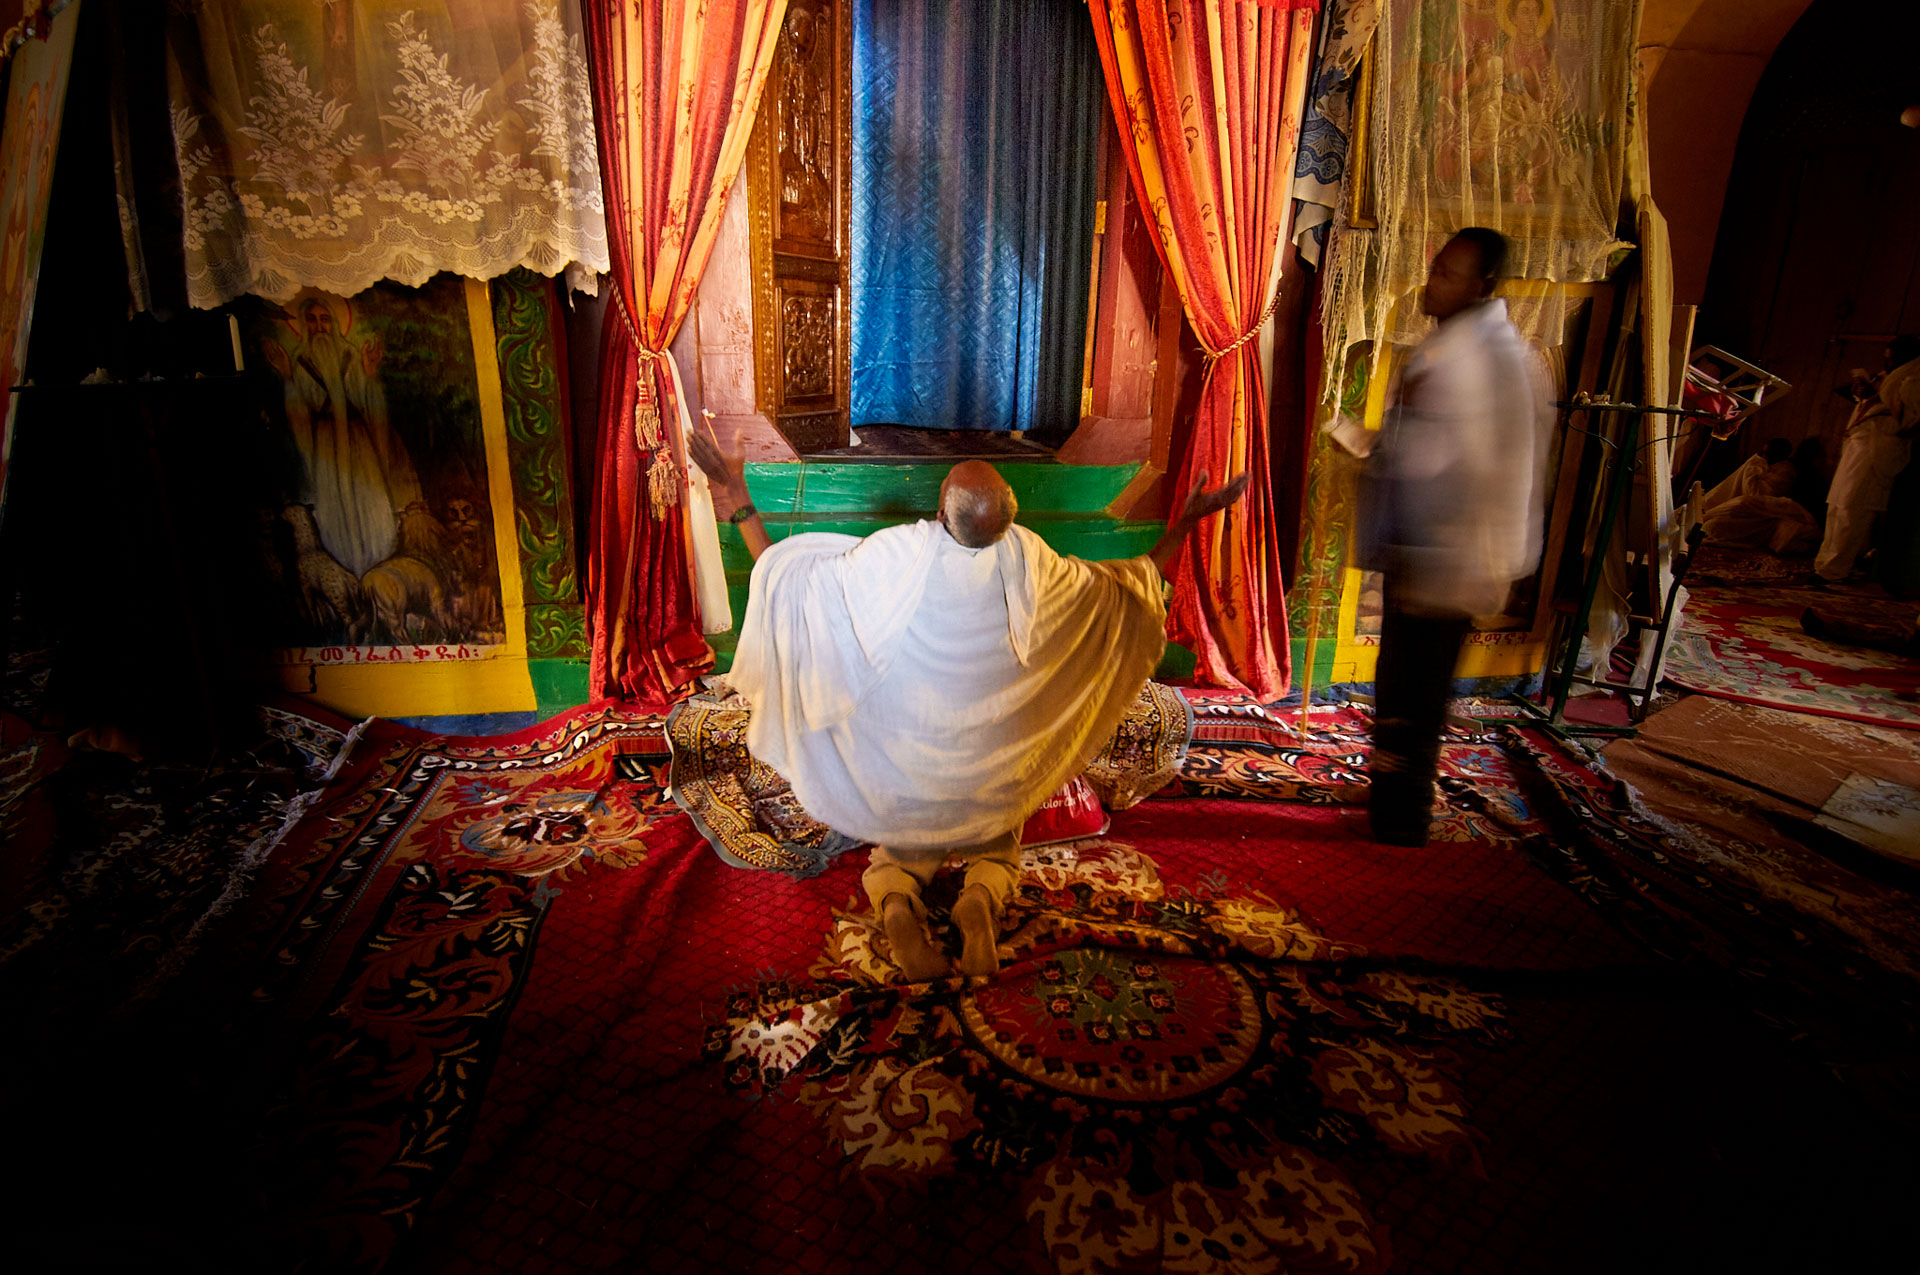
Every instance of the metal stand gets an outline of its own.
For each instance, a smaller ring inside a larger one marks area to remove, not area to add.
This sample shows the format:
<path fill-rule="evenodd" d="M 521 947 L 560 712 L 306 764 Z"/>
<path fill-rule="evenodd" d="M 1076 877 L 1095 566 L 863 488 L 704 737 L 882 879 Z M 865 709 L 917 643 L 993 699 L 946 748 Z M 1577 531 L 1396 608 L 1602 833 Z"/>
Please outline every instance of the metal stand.
<path fill-rule="evenodd" d="M 1714 414 L 1694 409 L 1615 403 L 1583 393 L 1561 406 L 1589 414 L 1614 413 L 1626 415 L 1611 463 L 1604 472 L 1603 512 L 1592 560 L 1582 585 L 1581 597 L 1555 678 L 1550 710 L 1524 700 L 1555 731 L 1569 734 L 1630 735 L 1637 733 L 1637 725 L 1624 728 L 1566 724 L 1563 712 L 1576 684 L 1600 687 L 1623 694 L 1629 701 L 1630 719 L 1636 723 L 1643 719 L 1657 685 L 1660 658 L 1668 638 L 1675 601 L 1693 554 L 1704 536 L 1703 527 L 1689 527 L 1684 550 L 1674 556 L 1671 582 L 1655 616 L 1629 615 L 1629 623 L 1644 635 L 1650 631 L 1657 634 L 1652 660 L 1648 663 L 1648 684 L 1611 681 L 1601 669 L 1598 679 L 1577 674 L 1580 651 L 1597 594 L 1606 570 L 1606 556 L 1639 459 L 1642 418 L 1649 415 L 1680 417 L 1710 417 Z"/>
<path fill-rule="evenodd" d="M 1693 457 L 1687 471 L 1674 488 L 1675 499 L 1691 488 L 1714 443 L 1727 441 L 1743 423 L 1767 401 L 1769 392 L 1777 389 L 1781 395 L 1793 388 L 1789 382 L 1751 363 L 1712 345 L 1701 345 L 1691 352 L 1685 378 L 1689 388 L 1732 398 L 1741 409 L 1731 417 L 1707 412 L 1698 413 L 1718 422 L 1710 429 L 1711 437 Z M 1719 364 L 1719 375 L 1701 364 Z"/>

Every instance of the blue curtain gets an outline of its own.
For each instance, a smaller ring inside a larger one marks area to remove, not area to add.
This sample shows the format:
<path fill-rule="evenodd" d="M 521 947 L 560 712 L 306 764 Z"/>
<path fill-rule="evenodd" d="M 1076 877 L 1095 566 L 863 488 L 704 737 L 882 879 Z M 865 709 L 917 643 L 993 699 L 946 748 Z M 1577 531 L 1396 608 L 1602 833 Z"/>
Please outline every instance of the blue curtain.
<path fill-rule="evenodd" d="M 1085 0 L 857 0 L 854 8 L 852 158 L 852 423 L 1024 431 L 1063 437 L 1078 421 L 1100 121 L 1106 94 Z"/>

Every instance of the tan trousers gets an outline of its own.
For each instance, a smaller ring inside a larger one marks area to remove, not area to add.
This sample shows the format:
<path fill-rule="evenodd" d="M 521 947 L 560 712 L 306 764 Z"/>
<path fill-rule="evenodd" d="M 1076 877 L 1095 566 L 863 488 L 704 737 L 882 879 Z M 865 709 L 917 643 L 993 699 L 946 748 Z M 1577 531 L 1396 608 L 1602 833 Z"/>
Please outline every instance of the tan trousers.
<path fill-rule="evenodd" d="M 903 894 L 918 917 L 926 918 L 921 893 L 950 856 L 959 858 L 964 867 L 964 886 L 981 885 L 988 894 L 997 920 L 1018 879 L 1020 860 L 1019 828 L 984 843 L 951 849 L 897 850 L 875 844 L 871 849 L 870 862 L 861 881 L 877 916 L 889 894 Z"/>
<path fill-rule="evenodd" d="M 1852 573 L 1859 555 L 1869 547 L 1877 511 L 1855 506 L 1830 506 L 1827 512 L 1827 521 L 1822 543 L 1815 560 L 1814 570 L 1821 579 L 1831 583 L 1841 583 Z"/>

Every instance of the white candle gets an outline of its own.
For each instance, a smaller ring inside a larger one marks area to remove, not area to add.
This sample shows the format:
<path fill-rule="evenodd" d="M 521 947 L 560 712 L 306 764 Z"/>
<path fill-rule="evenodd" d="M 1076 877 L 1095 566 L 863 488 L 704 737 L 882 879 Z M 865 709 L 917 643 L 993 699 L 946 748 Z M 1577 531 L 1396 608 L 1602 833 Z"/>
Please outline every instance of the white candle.
<path fill-rule="evenodd" d="M 242 374 L 244 368 L 239 327 L 236 316 L 230 313 L 228 319 L 234 374 Z"/>

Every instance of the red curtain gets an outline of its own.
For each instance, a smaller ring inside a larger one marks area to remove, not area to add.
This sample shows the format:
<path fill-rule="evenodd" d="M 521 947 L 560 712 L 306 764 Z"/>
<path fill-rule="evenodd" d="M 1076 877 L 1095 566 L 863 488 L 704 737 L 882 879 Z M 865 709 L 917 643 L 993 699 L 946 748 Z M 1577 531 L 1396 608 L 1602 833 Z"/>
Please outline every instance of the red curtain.
<path fill-rule="evenodd" d="M 1179 501 L 1202 469 L 1217 483 L 1246 471 L 1253 477 L 1245 498 L 1189 540 L 1176 562 L 1168 635 L 1195 651 L 1197 681 L 1242 689 L 1264 700 L 1278 699 L 1290 686 L 1290 656 L 1269 458 L 1267 391 L 1258 353 L 1258 333 L 1269 316 L 1290 214 L 1290 187 L 1308 72 L 1315 0 L 1093 0 L 1090 4 L 1109 94 L 1136 194 L 1153 215 L 1157 246 L 1208 361 L 1188 444 L 1176 462 L 1173 498 Z"/>
<path fill-rule="evenodd" d="M 713 663 L 694 593 L 679 403 L 668 347 L 690 306 L 742 159 L 785 13 L 786 0 L 589 0 L 583 7 L 605 198 L 613 286 L 602 341 L 596 484 L 587 563 L 592 694 L 663 709 Z"/>

